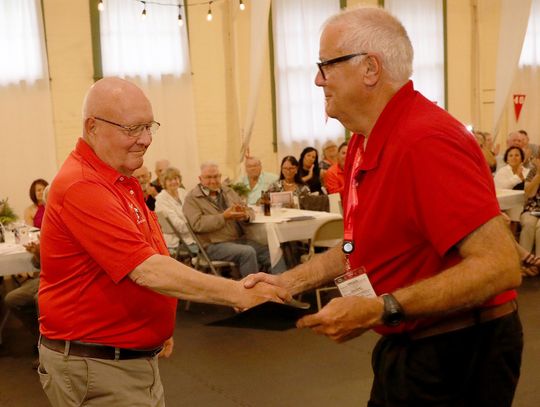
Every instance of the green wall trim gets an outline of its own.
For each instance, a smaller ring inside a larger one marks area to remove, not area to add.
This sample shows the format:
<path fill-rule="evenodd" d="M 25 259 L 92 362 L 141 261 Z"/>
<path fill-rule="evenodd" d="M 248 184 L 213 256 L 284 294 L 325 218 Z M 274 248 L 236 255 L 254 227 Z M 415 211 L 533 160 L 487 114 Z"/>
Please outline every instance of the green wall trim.
<path fill-rule="evenodd" d="M 448 27 L 447 26 L 447 0 L 443 0 L 443 35 L 444 57 L 444 107 L 447 111 L 448 107 L 448 52 L 447 31 Z"/>
<path fill-rule="evenodd" d="M 103 74 L 101 52 L 100 31 L 100 13 L 97 8 L 98 0 L 89 0 L 91 26 L 92 46 L 93 67 L 94 73 L 93 77 L 94 81 L 96 81 L 103 78 Z"/>
<path fill-rule="evenodd" d="M 277 114 L 276 91 L 276 86 L 274 70 L 274 49 L 273 32 L 273 28 L 272 9 L 270 9 L 268 28 L 269 32 L 269 52 L 270 70 L 271 90 L 272 112 L 272 138 L 273 152 L 277 152 Z"/>

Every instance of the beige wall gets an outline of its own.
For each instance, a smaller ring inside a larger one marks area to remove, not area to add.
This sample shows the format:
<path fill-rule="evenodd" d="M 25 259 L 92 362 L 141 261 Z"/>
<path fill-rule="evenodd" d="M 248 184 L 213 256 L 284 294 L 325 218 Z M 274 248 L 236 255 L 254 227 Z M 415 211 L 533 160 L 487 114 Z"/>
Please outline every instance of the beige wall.
<path fill-rule="evenodd" d="M 198 150 L 201 161 L 211 159 L 219 161 L 225 175 L 233 175 L 237 169 L 236 162 L 232 158 L 238 155 L 238 126 L 243 120 L 248 92 L 247 70 L 249 51 L 249 7 L 251 0 L 246 0 L 247 10 L 236 17 L 236 41 L 232 36 L 230 12 L 223 1 L 213 4 L 214 20 L 209 24 L 205 18 L 208 8 L 200 6 L 189 8 L 189 29 L 197 124 Z M 491 122 L 491 113 L 494 83 L 498 16 L 498 0 L 448 0 L 448 110 L 462 121 L 488 130 Z M 43 0 L 47 37 L 58 163 L 62 162 L 71 149 L 80 133 L 80 109 L 83 96 L 93 77 L 91 37 L 89 9 L 87 0 Z M 278 160 L 272 146 L 272 117 L 270 67 L 267 60 L 264 74 L 251 147 L 251 153 L 260 157 L 268 170 L 277 171 Z M 240 78 L 238 88 L 240 110 L 238 114 L 229 102 L 234 95 L 231 83 L 233 73 L 230 67 L 231 58 L 236 58 Z M 478 47 L 474 48 L 473 7 L 476 3 L 478 12 Z M 376 0 L 349 0 L 349 5 L 365 4 L 376 5 Z M 474 65 L 476 51 L 479 67 Z"/>

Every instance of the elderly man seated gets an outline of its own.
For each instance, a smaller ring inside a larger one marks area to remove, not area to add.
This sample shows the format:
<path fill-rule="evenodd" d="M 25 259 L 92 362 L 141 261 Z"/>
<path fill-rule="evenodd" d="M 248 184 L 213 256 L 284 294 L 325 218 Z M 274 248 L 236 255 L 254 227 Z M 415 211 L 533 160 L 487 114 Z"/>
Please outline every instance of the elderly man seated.
<path fill-rule="evenodd" d="M 344 187 L 345 183 L 344 176 L 344 167 L 348 148 L 348 144 L 345 140 L 339 147 L 338 151 L 337 162 L 334 164 L 327 170 L 325 180 L 325 186 L 329 194 L 338 193 L 342 194 Z"/>
<path fill-rule="evenodd" d="M 155 210 L 156 200 L 158 193 L 156 189 L 151 183 L 151 174 L 147 167 L 143 165 L 138 169 L 133 172 L 132 176 L 137 178 L 142 189 L 145 202 L 148 208 L 153 211 Z"/>
<path fill-rule="evenodd" d="M 271 184 L 278 180 L 278 175 L 262 171 L 262 164 L 259 158 L 253 157 L 246 157 L 245 164 L 246 175 L 239 181 L 246 185 L 250 190 L 248 196 L 247 203 L 252 205 L 256 204 L 261 195 L 262 191 L 266 191 Z"/>
<path fill-rule="evenodd" d="M 223 260 L 236 262 L 242 276 L 257 272 L 261 269 L 270 271 L 270 258 L 268 247 L 245 238 L 243 228 L 254 216 L 253 211 L 242 204 L 241 198 L 230 188 L 221 184 L 221 175 L 218 165 L 213 162 L 206 162 L 201 165 L 200 183 L 187 194 L 183 207 L 184 214 L 212 260 Z M 285 271 L 285 262 L 281 260 L 271 271 L 275 274 Z"/>

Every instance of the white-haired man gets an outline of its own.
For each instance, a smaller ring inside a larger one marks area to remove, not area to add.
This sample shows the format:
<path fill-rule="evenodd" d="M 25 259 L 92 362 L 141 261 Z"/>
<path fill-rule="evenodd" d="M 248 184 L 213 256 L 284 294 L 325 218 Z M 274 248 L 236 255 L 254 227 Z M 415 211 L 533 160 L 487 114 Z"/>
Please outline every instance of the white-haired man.
<path fill-rule="evenodd" d="M 273 183 L 278 180 L 278 175 L 262 171 L 262 162 L 256 157 L 251 156 L 245 159 L 245 165 L 246 175 L 239 180 L 250 189 L 247 199 L 247 203 L 253 205 L 256 203 L 261 196 L 262 191 L 267 191 L 269 186 Z"/>
<path fill-rule="evenodd" d="M 519 260 L 513 239 L 500 214 L 492 178 L 479 147 L 466 128 L 446 112 L 415 91 L 411 81 L 413 50 L 406 31 L 398 20 L 382 9 L 358 8 L 331 17 L 324 26 L 320 41 L 319 70 L 314 83 L 324 90 L 327 116 L 336 118 L 354 134 L 348 146 L 344 196 L 344 240 L 343 244 L 280 276 L 256 275 L 247 277 L 246 287 L 264 279 L 289 288 L 294 294 L 330 281 L 347 271 L 342 280 L 361 288 L 356 292 L 370 294 L 335 298 L 319 312 L 298 320 L 298 327 L 310 328 L 339 342 L 349 340 L 372 328 L 383 335 L 373 352 L 374 379 L 369 406 L 510 406 L 519 375 L 522 345 L 522 329 L 516 309 L 514 288 L 520 284 Z"/>
<path fill-rule="evenodd" d="M 270 263 L 270 256 L 268 247 L 245 237 L 243 226 L 254 218 L 254 213 L 249 207 L 245 206 L 236 192 L 221 182 L 221 175 L 218 165 L 214 162 L 208 161 L 201 165 L 200 183 L 191 190 L 186 197 L 183 207 L 185 216 L 207 251 L 209 256 L 213 260 L 235 261 L 242 276 L 257 272 L 261 269 L 277 274 L 285 271 L 285 264 L 282 258 L 272 269 Z"/>

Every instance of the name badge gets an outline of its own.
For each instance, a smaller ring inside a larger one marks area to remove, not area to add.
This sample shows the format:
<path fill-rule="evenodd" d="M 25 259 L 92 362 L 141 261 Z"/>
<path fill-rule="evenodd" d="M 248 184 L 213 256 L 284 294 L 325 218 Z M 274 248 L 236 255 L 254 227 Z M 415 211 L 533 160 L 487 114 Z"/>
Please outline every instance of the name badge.
<path fill-rule="evenodd" d="M 366 269 L 363 267 L 362 267 L 349 271 L 335 278 L 334 281 L 340 292 L 343 297 L 350 296 L 361 296 L 371 298 L 373 298 L 377 296 L 366 273 Z"/>

